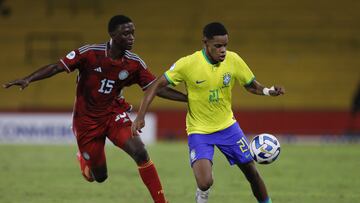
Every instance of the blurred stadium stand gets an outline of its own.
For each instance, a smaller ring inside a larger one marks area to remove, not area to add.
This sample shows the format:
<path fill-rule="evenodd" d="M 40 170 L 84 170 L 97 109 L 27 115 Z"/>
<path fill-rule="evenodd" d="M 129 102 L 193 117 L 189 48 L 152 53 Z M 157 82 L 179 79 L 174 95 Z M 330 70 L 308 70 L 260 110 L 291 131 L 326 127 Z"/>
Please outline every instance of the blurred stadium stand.
<path fill-rule="evenodd" d="M 98 16 L 98 15 L 102 14 L 103 10 L 102 11 L 101 1 L 97 0 L 69 0 L 65 1 L 51 0 L 46 0 L 46 12 L 48 16 L 51 16 L 55 14 L 56 10 L 60 10 L 63 9 L 67 11 L 71 15 L 75 16 L 82 13 L 85 9 L 88 9 L 93 11 L 94 15 Z M 65 13 L 62 11 L 60 11 L 60 13 Z"/>
<path fill-rule="evenodd" d="M 8 17 L 11 13 L 11 9 L 10 7 L 6 5 L 4 0 L 0 0 L 0 16 L 3 17 Z"/>
<path fill-rule="evenodd" d="M 78 44 L 62 43 L 58 58 L 82 44 L 106 42 L 109 38 L 107 32 L 107 22 L 112 15 L 122 13 L 130 16 L 136 24 L 136 40 L 134 52 L 141 56 L 156 75 L 160 75 L 180 57 L 201 49 L 201 32 L 204 25 L 211 21 L 221 21 L 227 26 L 230 36 L 229 49 L 238 52 L 248 64 L 255 74 L 258 80 L 265 85 L 280 84 L 286 88 L 287 94 L 281 98 L 260 97 L 248 94 L 240 87 L 234 88 L 233 107 L 241 112 L 252 112 L 255 119 L 270 110 L 273 115 L 289 112 L 308 112 L 303 121 L 319 112 L 326 112 L 322 116 L 350 115 L 351 102 L 360 78 L 360 12 L 360 1 L 346 0 L 342 1 L 328 0 L 311 1 L 281 0 L 246 1 L 224 0 L 193 1 L 187 0 L 174 2 L 163 0 L 155 1 L 127 0 L 85 1 L 81 0 L 65 1 L 36 1 L 14 0 L 2 3 L 12 8 L 12 15 L 6 18 L 0 18 L 0 41 L 3 50 L 0 56 L 0 64 L 2 68 L 0 79 L 2 83 L 26 75 L 44 64 L 55 62 L 47 57 L 38 57 L 31 65 L 23 62 L 30 59 L 24 46 L 27 37 L 33 33 L 81 33 Z M 73 104 L 75 91 L 75 74 L 62 74 L 46 81 L 37 82 L 20 94 L 17 88 L 0 91 L 0 109 L 4 111 L 15 111 L 27 109 L 54 110 L 71 110 Z M 163 111 L 170 110 L 182 113 L 186 109 L 186 105 L 157 98 L 152 106 L 152 111 Z M 142 92 L 138 87 L 131 87 L 125 90 L 125 97 L 137 108 Z M 349 117 L 339 116 L 340 124 Z M 53 47 L 49 47 L 47 51 L 52 52 Z M 294 114 L 295 121 L 299 114 Z M 357 127 L 359 119 L 355 119 Z M 181 91 L 184 87 L 178 87 Z"/>
<path fill-rule="evenodd" d="M 69 47 L 77 47 L 81 46 L 81 42 L 83 41 L 82 35 L 78 33 L 72 33 L 50 32 L 31 32 L 26 36 L 25 41 L 25 61 L 31 64 L 34 60 L 39 59 L 43 62 L 45 58 L 49 61 L 54 61 L 58 60 L 60 55 L 67 51 Z"/>

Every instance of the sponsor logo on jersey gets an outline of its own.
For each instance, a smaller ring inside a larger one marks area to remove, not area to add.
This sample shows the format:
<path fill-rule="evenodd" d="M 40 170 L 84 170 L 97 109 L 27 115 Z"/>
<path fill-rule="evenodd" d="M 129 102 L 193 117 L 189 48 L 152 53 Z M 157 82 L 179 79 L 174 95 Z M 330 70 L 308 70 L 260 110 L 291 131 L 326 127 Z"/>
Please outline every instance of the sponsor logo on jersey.
<path fill-rule="evenodd" d="M 207 80 L 196 80 L 196 84 L 200 84 L 206 81 Z"/>
<path fill-rule="evenodd" d="M 120 80 L 124 80 L 129 76 L 129 72 L 127 70 L 124 70 L 120 71 L 118 76 Z"/>
<path fill-rule="evenodd" d="M 76 53 L 74 52 L 76 51 L 72 51 L 66 55 L 66 58 L 70 60 L 75 58 Z"/>

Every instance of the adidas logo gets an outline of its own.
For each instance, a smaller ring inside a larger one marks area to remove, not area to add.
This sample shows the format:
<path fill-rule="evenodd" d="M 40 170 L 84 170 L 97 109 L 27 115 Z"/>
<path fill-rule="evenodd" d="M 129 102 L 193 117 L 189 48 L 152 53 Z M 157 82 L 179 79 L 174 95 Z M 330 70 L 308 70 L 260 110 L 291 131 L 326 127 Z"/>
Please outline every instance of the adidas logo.
<path fill-rule="evenodd" d="M 99 67 L 92 70 L 95 70 L 93 71 L 100 72 L 101 74 L 102 70 L 101 67 Z"/>

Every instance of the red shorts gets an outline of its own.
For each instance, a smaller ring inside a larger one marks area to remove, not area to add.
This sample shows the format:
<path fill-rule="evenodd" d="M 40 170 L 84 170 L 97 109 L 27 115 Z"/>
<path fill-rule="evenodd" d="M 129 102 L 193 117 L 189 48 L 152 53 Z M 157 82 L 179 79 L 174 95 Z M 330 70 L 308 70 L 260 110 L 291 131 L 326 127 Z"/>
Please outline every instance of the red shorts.
<path fill-rule="evenodd" d="M 82 156 L 85 160 L 87 165 L 91 168 L 97 168 L 106 166 L 106 160 L 104 148 L 106 139 L 107 138 L 117 146 L 118 146 L 120 149 L 131 136 L 131 121 L 129 117 L 126 112 L 120 112 L 116 113 L 114 112 L 105 118 L 101 118 L 101 121 L 94 122 L 87 118 L 82 117 L 80 118 L 74 118 L 73 123 L 73 130 L 76 136 L 78 147 L 80 152 Z"/>

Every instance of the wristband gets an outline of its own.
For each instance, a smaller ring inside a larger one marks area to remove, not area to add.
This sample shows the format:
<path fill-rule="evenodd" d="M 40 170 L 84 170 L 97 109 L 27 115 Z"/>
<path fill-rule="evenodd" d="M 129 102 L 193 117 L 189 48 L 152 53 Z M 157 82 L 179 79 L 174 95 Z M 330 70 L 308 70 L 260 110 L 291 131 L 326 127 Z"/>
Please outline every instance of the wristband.
<path fill-rule="evenodd" d="M 274 91 L 275 89 L 273 85 L 271 88 L 264 87 L 263 90 L 263 94 L 267 96 L 271 96 L 270 95 L 269 91 L 272 90 Z"/>

